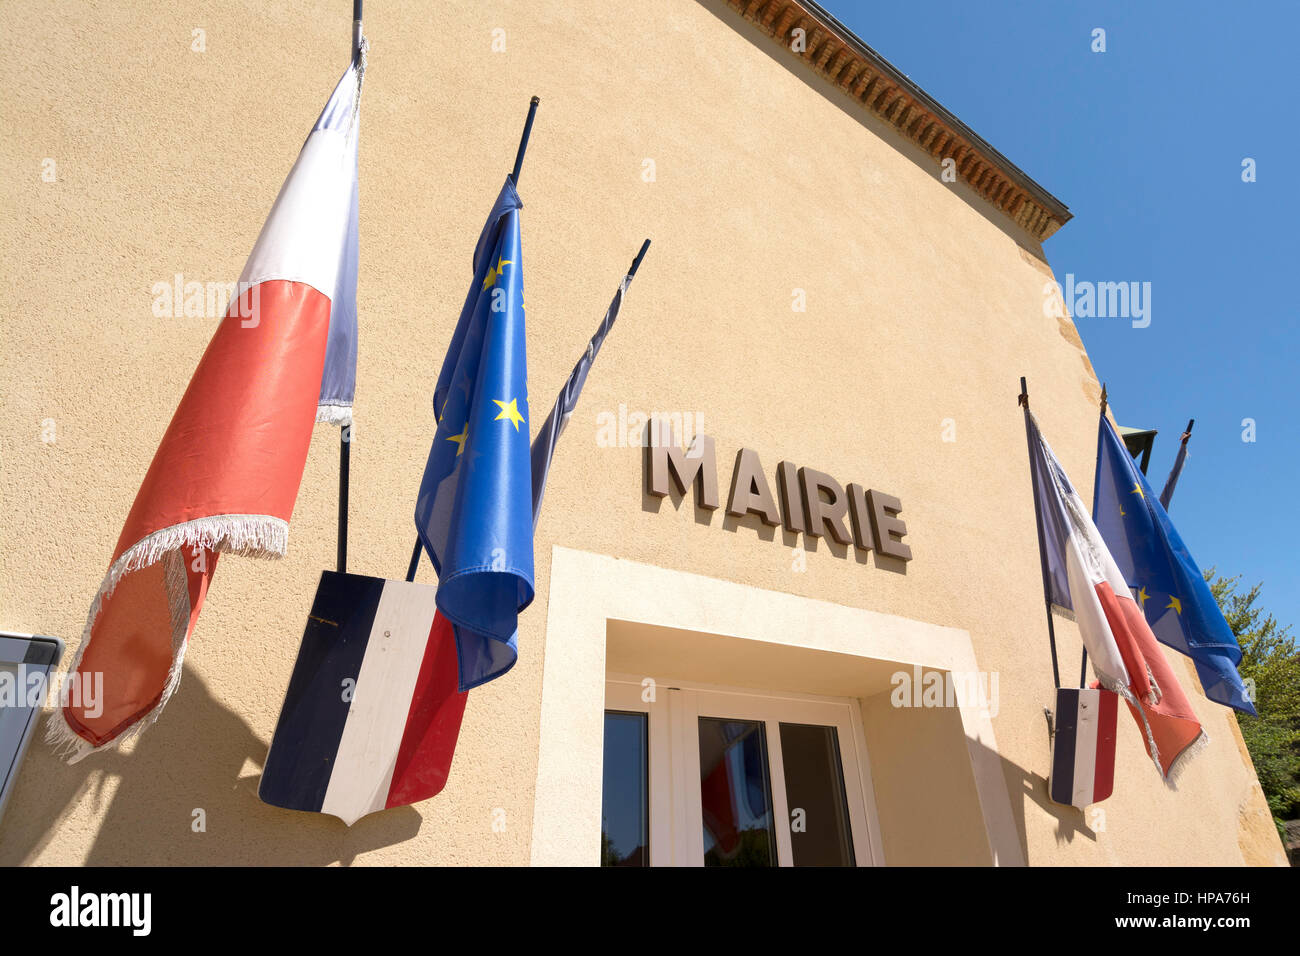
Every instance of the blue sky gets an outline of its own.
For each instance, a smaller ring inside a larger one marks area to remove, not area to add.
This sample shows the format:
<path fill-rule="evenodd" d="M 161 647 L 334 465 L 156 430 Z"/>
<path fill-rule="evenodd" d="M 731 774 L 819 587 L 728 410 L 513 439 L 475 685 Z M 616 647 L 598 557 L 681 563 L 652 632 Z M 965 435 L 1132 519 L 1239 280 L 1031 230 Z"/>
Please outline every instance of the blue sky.
<path fill-rule="evenodd" d="M 1124 318 L 1076 318 L 1076 323 L 1120 424 L 1159 429 L 1148 473 L 1157 490 L 1163 485 L 1187 419 L 1196 418 L 1188 459 L 1169 513 L 1198 564 L 1264 584 L 1261 603 L 1284 624 L 1300 625 L 1300 560 L 1294 551 L 1300 532 L 1296 503 L 1300 310 L 1287 292 L 1298 272 L 1295 230 L 1300 222 L 1300 141 L 1295 122 L 1295 38 L 1300 32 L 1300 3 L 1032 2 L 926 0 L 923 14 L 910 4 L 820 0 L 831 13 L 1070 208 L 1075 218 L 1043 245 L 1058 279 L 1151 282 L 1150 326 L 1136 329 Z M 1242 182 L 1242 160 L 1256 160 L 1256 182 Z M 1105 29 L 1106 52 L 1092 52 L 1093 29 Z M 1246 418 L 1255 420 L 1256 442 L 1242 441 Z M 1092 487 L 1090 476 L 1073 476 L 1077 485 Z"/>

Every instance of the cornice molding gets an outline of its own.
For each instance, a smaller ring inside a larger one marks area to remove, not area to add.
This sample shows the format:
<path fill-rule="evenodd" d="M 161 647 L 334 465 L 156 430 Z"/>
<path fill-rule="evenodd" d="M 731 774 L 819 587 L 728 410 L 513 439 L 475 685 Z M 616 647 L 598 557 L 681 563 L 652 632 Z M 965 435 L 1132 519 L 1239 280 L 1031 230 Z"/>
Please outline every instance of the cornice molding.
<path fill-rule="evenodd" d="M 952 158 L 957 175 L 993 205 L 1039 241 L 1047 239 L 1072 217 L 1067 207 L 1024 173 L 817 4 L 802 0 L 727 0 L 728 5 L 812 70 L 931 155 L 939 163 Z M 802 29 L 807 43 L 802 53 L 793 51 L 793 30 Z"/>

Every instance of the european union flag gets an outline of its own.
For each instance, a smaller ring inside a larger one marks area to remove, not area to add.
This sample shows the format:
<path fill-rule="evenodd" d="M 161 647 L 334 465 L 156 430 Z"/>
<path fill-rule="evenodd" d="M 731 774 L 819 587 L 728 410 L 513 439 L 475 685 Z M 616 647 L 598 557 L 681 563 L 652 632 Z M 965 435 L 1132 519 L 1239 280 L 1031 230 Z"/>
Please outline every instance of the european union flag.
<path fill-rule="evenodd" d="M 459 685 L 462 692 L 503 675 L 517 660 L 516 618 L 535 596 L 528 408 L 526 390 L 526 351 L 519 222 L 520 198 L 508 177 L 480 236 L 474 255 L 474 277 L 435 387 L 434 404 L 438 425 L 420 488 L 415 513 L 416 530 L 439 576 L 436 606 L 454 627 L 459 659 Z"/>
<path fill-rule="evenodd" d="M 1094 499 L 1094 521 L 1158 640 L 1192 658 L 1207 698 L 1252 715 L 1256 714 L 1237 669 L 1242 651 L 1200 571 L 1167 514 L 1105 415 L 1100 419 Z"/>

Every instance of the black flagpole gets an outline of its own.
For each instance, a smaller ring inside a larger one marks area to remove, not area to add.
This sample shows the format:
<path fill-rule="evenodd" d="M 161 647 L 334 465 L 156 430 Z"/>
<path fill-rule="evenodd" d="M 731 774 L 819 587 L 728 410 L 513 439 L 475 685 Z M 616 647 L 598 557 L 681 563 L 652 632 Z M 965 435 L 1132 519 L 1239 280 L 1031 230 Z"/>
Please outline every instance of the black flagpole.
<path fill-rule="evenodd" d="M 349 486 L 350 466 L 350 450 L 351 424 L 340 426 L 340 460 L 337 555 L 337 570 L 341 573 L 346 573 L 347 551 Z"/>
<path fill-rule="evenodd" d="M 522 165 L 538 106 L 540 102 L 538 96 L 531 96 L 530 106 L 511 175 L 511 181 L 517 187 Z"/>
<path fill-rule="evenodd" d="M 406 577 L 406 581 L 410 582 L 414 581 L 417 572 L 422 550 L 422 542 L 417 532 L 417 534 L 410 560 Z"/>
<path fill-rule="evenodd" d="M 1082 651 L 1080 684 L 1079 682 L 1079 687 L 1086 687 L 1087 675 L 1087 656 L 1088 654 L 1086 644 Z M 1108 406 L 1108 393 L 1106 384 L 1102 382 L 1102 388 L 1100 400 L 1100 415 L 1103 419 L 1106 414 Z M 1099 421 L 1099 428 L 1102 426 Z"/>
<path fill-rule="evenodd" d="M 1035 451 L 1026 381 L 1025 377 L 1020 377 L 1021 392 L 1018 400 L 1024 411 L 1028 452 L 1031 471 L 1036 525 L 1042 582 L 1047 617 L 1054 683 L 1059 690 L 1060 686 L 1059 670 L 1052 613 L 1048 571 L 1043 530 L 1043 522 L 1040 503 L 1037 470 L 1034 466 Z"/>
<path fill-rule="evenodd" d="M 527 147 L 538 106 L 540 101 L 537 96 L 532 96 L 528 113 L 510 178 L 511 182 L 517 187 L 524 157 Z M 406 577 L 407 582 L 414 581 L 418 568 L 422 547 L 422 543 L 417 533 L 410 560 Z M 353 0 L 359 7 L 361 0 Z"/>
<path fill-rule="evenodd" d="M 627 274 L 628 278 L 634 278 L 637 271 L 652 241 L 648 238 L 643 241 L 643 243 L 638 253 L 634 259 Z"/>
<path fill-rule="evenodd" d="M 360 44 L 362 33 L 362 18 L 363 0 L 353 0 L 353 31 L 352 38 L 353 60 L 356 63 L 360 57 Z"/>
<path fill-rule="evenodd" d="M 350 444 L 352 424 L 340 426 L 338 517 L 337 554 L 336 564 L 338 572 L 346 573 L 349 499 L 350 457 Z M 362 31 L 362 14 L 363 0 L 353 0 L 352 47 L 353 64 L 359 62 Z"/>

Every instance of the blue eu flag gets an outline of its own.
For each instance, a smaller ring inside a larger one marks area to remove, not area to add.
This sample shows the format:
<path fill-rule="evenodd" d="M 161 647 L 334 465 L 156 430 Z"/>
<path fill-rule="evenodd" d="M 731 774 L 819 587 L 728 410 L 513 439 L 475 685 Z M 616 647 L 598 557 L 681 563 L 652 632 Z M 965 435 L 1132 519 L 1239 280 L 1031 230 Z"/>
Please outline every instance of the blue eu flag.
<path fill-rule="evenodd" d="M 1251 715 L 1256 714 L 1237 669 L 1242 652 L 1203 576 L 1161 504 L 1104 414 L 1100 420 L 1094 498 L 1094 521 L 1158 640 L 1192 658 L 1207 698 Z"/>
<path fill-rule="evenodd" d="M 439 576 L 436 606 L 454 627 L 459 658 L 459 685 L 462 692 L 503 675 L 517 661 L 517 616 L 534 598 L 534 581 L 528 405 L 526 391 L 526 352 L 519 217 L 522 201 L 508 178 L 479 237 L 474 256 L 474 277 L 434 390 L 434 407 L 438 423 L 414 511 L 417 533 Z"/>

